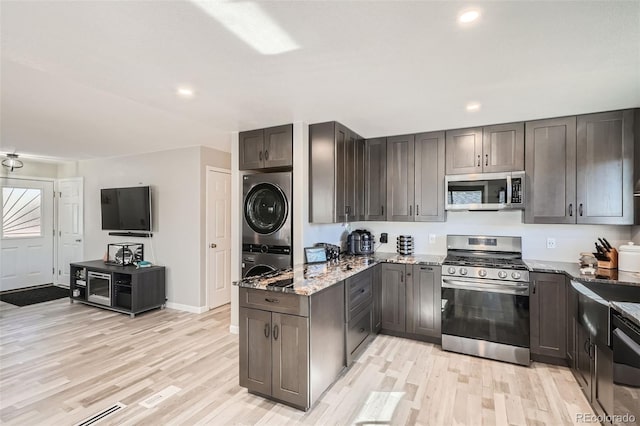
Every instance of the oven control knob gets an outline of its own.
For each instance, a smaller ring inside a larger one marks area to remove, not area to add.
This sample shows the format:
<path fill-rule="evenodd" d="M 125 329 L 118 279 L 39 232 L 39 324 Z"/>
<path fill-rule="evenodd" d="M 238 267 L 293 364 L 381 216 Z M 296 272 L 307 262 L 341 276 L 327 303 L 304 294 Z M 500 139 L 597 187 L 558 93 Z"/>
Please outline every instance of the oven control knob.
<path fill-rule="evenodd" d="M 454 274 L 456 271 L 455 267 L 449 267 L 448 269 L 448 273 L 450 274 Z"/>
<path fill-rule="evenodd" d="M 460 275 L 464 275 L 463 276 L 467 275 L 467 269 L 465 268 L 460 268 L 459 271 Z"/>
<path fill-rule="evenodd" d="M 487 275 L 487 271 L 485 269 L 481 269 L 478 271 L 478 275 L 481 277 L 486 277 Z"/>
<path fill-rule="evenodd" d="M 507 276 L 508 275 L 507 272 L 503 271 L 499 271 L 498 273 L 498 277 L 501 279 L 505 279 Z"/>
<path fill-rule="evenodd" d="M 518 272 L 512 272 L 511 276 L 512 276 L 513 279 L 519 279 L 521 278 L 521 274 Z"/>

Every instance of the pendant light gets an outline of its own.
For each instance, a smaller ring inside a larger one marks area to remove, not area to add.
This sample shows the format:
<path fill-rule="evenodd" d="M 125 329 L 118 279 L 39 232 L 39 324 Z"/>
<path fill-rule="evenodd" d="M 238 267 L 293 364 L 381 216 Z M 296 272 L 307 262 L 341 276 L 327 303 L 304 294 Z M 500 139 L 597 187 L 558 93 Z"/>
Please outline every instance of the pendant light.
<path fill-rule="evenodd" d="M 18 159 L 18 155 L 14 153 L 5 154 L 7 158 L 2 161 L 2 166 L 6 167 L 10 169 L 10 172 L 12 172 L 17 168 L 21 168 L 23 167 L 23 163 L 22 161 Z"/>

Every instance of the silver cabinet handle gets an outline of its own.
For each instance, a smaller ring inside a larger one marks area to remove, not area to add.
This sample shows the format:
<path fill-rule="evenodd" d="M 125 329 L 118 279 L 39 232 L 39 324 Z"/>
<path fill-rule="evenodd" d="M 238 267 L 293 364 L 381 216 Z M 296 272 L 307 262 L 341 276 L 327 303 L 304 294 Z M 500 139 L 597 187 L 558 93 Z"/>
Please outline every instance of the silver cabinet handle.
<path fill-rule="evenodd" d="M 579 215 L 582 216 L 583 216 L 583 205 L 581 202 L 579 205 Z"/>
<path fill-rule="evenodd" d="M 82 242 L 82 240 L 80 239 L 76 239 L 75 242 Z"/>
<path fill-rule="evenodd" d="M 480 167 L 481 165 L 481 155 L 478 155 L 478 160 L 477 167 Z"/>
<path fill-rule="evenodd" d="M 262 161 L 262 151 L 260 151 L 259 154 L 259 161 Z"/>
<path fill-rule="evenodd" d="M 274 340 L 276 340 L 278 339 L 278 335 L 279 329 L 277 323 L 275 326 L 274 324 L 273 335 Z"/>
<path fill-rule="evenodd" d="M 419 216 L 419 205 L 416 205 L 416 216 Z"/>
<path fill-rule="evenodd" d="M 409 216 L 412 216 L 413 215 L 412 210 L 413 212 L 412 205 L 409 205 Z"/>
<path fill-rule="evenodd" d="M 265 150 L 265 160 L 268 161 L 269 159 L 269 155 L 268 150 Z"/>
<path fill-rule="evenodd" d="M 571 202 L 569 205 L 569 216 L 573 216 L 573 205 Z"/>
<path fill-rule="evenodd" d="M 276 299 L 265 298 L 265 301 L 271 303 L 279 303 L 279 301 L 280 300 Z"/>
<path fill-rule="evenodd" d="M 488 166 L 488 154 L 485 154 L 485 166 Z"/>
<path fill-rule="evenodd" d="M 266 338 L 269 338 L 270 332 L 270 325 L 267 323 L 265 323 L 264 332 Z"/>
<path fill-rule="evenodd" d="M 215 248 L 218 246 L 214 243 L 210 243 L 210 248 Z"/>

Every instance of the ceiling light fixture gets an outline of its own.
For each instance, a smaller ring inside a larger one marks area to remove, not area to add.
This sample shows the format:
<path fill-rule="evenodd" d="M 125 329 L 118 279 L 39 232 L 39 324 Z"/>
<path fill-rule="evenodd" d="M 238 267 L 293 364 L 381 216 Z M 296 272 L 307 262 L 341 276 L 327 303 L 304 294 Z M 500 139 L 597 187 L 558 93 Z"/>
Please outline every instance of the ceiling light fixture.
<path fill-rule="evenodd" d="M 2 161 L 1 165 L 10 169 L 10 172 L 12 172 L 17 168 L 22 168 L 24 163 L 20 160 L 18 160 L 18 155 L 14 153 L 5 154 L 7 158 Z"/>
<path fill-rule="evenodd" d="M 473 103 L 468 103 L 466 106 L 466 110 L 471 112 L 480 110 L 481 104 L 476 102 L 471 102 Z"/>
<path fill-rule="evenodd" d="M 217 21 L 244 42 L 263 55 L 275 55 L 299 49 L 299 45 L 291 38 L 287 32 L 283 29 L 263 10 L 261 5 L 254 2 L 211 1 L 191 0 L 193 4 L 197 6 Z"/>
<path fill-rule="evenodd" d="M 177 90 L 177 94 L 182 97 L 189 98 L 193 96 L 194 94 L 194 90 L 188 87 L 179 87 Z"/>
<path fill-rule="evenodd" d="M 478 10 L 472 9 L 474 10 L 467 10 L 461 13 L 458 17 L 458 19 L 459 23 L 463 24 L 467 24 L 472 22 L 476 20 L 480 17 L 480 13 Z"/>

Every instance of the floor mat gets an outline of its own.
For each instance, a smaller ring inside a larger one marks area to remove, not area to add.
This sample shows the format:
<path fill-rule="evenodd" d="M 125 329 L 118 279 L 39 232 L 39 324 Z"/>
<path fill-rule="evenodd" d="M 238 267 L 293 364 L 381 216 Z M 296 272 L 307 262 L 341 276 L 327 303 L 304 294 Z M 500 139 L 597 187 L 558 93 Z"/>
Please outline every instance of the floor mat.
<path fill-rule="evenodd" d="M 11 292 L 0 294 L 0 300 L 7 303 L 17 306 L 25 306 L 45 302 L 62 298 L 69 297 L 69 290 L 61 287 L 51 285 L 49 286 Z"/>

